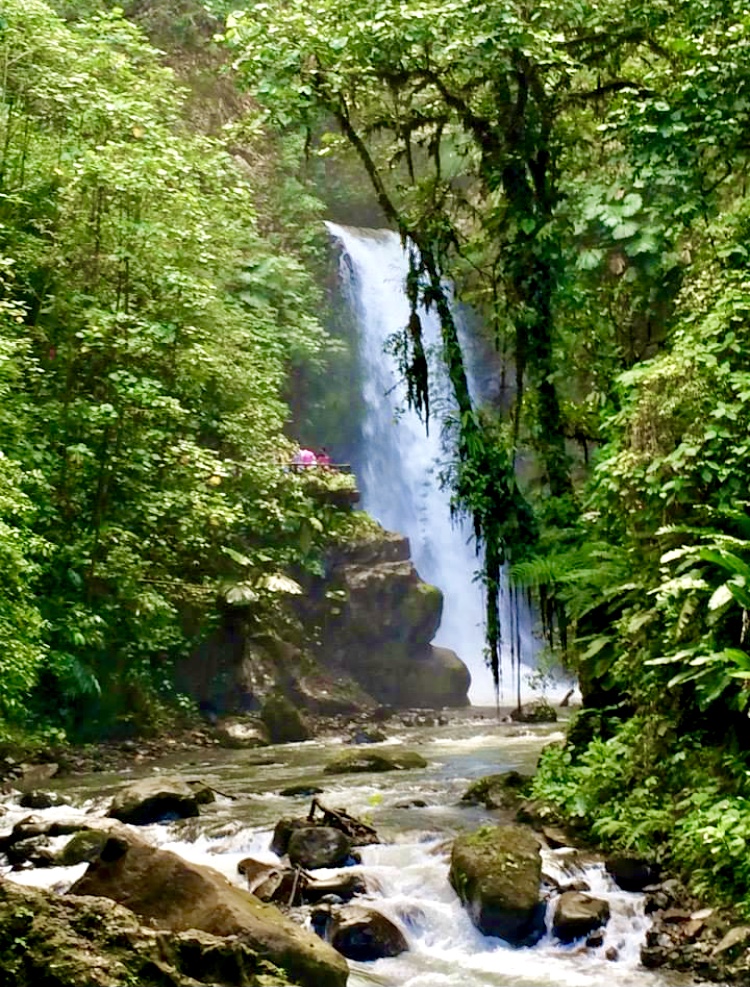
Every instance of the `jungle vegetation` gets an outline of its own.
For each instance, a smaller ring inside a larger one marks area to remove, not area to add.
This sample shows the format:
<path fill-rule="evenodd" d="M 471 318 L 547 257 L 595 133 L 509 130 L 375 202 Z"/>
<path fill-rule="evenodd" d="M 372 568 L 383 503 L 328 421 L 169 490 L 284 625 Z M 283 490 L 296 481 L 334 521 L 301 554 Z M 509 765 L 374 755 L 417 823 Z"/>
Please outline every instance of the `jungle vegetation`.
<path fill-rule="evenodd" d="M 750 914 L 750 872 L 744 854 L 748 829 L 750 710 L 750 517 L 748 503 L 750 296 L 748 166 L 750 107 L 750 16 L 737 0 L 621 4 L 575 0 L 459 2 L 455 0 L 267 0 L 230 16 L 225 36 L 242 77 L 275 133 L 306 129 L 312 155 L 355 157 L 384 214 L 411 252 L 412 319 L 393 344 L 414 405 L 428 419 L 430 390 L 419 320 L 420 303 L 437 310 L 456 410 L 441 424 L 456 455 L 448 473 L 457 510 L 471 516 L 483 554 L 489 662 L 499 672 L 501 567 L 510 563 L 514 591 L 532 591 L 543 616 L 548 647 L 578 673 L 586 703 L 565 747 L 545 755 L 535 789 L 594 839 L 675 861 L 704 895 L 736 897 Z M 479 407 L 471 400 L 447 286 L 475 308 L 511 371 L 505 407 Z"/>
<path fill-rule="evenodd" d="M 411 252 L 412 319 L 392 345 L 416 408 L 430 418 L 430 388 L 421 333 L 420 304 L 437 310 L 456 410 L 443 422 L 455 508 L 473 519 L 488 597 L 488 661 L 498 671 L 504 570 L 509 565 L 514 592 L 534 593 L 550 648 L 579 676 L 586 703 L 564 747 L 546 752 L 534 786 L 563 816 L 602 844 L 650 853 L 681 869 L 706 897 L 736 900 L 749 914 L 750 742 L 750 468 L 750 200 L 747 193 L 750 110 L 750 17 L 739 0 L 661 0 L 624 6 L 609 0 L 476 0 L 265 0 L 256 4 L 132 2 L 124 10 L 89 0 L 5 0 L 0 17 L 0 556 L 0 716 L 4 729 L 79 731 L 132 722 L 176 702 L 169 669 L 209 626 L 223 593 L 257 601 L 259 619 L 277 607 L 277 573 L 316 566 L 332 525 L 303 479 L 283 472 L 289 374 L 324 360 L 331 343 L 311 312 L 319 311 L 320 220 L 336 168 L 360 177 L 351 198 L 371 198 Z M 179 67 L 194 62 L 193 42 L 218 32 L 234 67 L 220 83 L 247 115 L 228 130 L 184 90 L 134 18 Z M 474 310 L 507 369 L 507 390 L 498 406 L 477 406 L 470 394 L 447 285 Z"/>

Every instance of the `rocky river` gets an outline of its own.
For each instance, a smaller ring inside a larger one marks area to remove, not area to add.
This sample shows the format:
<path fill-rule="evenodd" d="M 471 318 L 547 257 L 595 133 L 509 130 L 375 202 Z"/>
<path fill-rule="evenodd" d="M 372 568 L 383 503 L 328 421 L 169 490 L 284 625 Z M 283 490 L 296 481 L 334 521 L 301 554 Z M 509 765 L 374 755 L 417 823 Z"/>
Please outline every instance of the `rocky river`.
<path fill-rule="evenodd" d="M 334 738 L 253 750 L 199 750 L 172 756 L 150 765 L 136 765 L 119 774 L 98 773 L 51 780 L 44 787 L 62 796 L 69 804 L 33 812 L 41 821 L 104 814 L 123 781 L 162 772 L 199 779 L 220 793 L 197 817 L 138 827 L 138 836 L 189 861 L 211 865 L 239 887 L 247 886 L 236 865 L 245 858 L 277 863 L 270 849 L 271 834 L 280 817 L 307 815 L 309 795 L 283 796 L 280 791 L 297 785 L 323 789 L 320 798 L 329 807 L 341 807 L 375 827 L 381 842 L 360 848 L 361 862 L 351 869 L 365 878 L 367 904 L 391 919 L 405 937 L 409 949 L 397 956 L 369 962 L 350 960 L 349 987 L 603 987 L 666 987 L 690 982 L 671 974 L 643 969 L 639 952 L 650 923 L 642 895 L 618 890 L 599 861 L 575 859 L 565 847 L 543 851 L 543 883 L 550 886 L 572 881 L 585 882 L 596 897 L 608 901 L 610 916 L 599 944 L 587 949 L 580 940 L 565 946 L 548 933 L 532 947 L 512 948 L 501 940 L 484 936 L 475 928 L 448 880 L 450 842 L 456 835 L 497 819 L 481 805 L 468 805 L 460 799 L 472 781 L 489 774 L 513 770 L 530 774 L 543 744 L 562 736 L 557 724 L 522 726 L 467 712 L 446 723 L 415 727 L 389 726 L 389 739 L 366 749 L 394 753 L 407 749 L 421 753 L 428 767 L 384 773 L 325 774 L 325 765 L 345 745 Z M 12 881 L 64 892 L 86 871 L 86 863 L 68 867 L 57 866 L 3 871 Z M 3 795 L 2 828 L 7 832 L 30 812 L 19 805 L 19 793 Z M 62 847 L 70 836 L 52 837 L 52 850 Z M 297 920 L 310 922 L 309 915 L 299 911 Z"/>

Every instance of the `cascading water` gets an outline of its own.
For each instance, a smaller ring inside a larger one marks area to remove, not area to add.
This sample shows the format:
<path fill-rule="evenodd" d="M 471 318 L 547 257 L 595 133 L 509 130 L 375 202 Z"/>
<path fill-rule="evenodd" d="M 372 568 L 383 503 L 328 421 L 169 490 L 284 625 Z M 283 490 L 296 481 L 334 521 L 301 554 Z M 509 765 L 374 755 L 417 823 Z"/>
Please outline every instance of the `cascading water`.
<path fill-rule="evenodd" d="M 453 522 L 450 513 L 450 493 L 439 485 L 440 464 L 449 458 L 442 447 L 439 421 L 452 407 L 449 384 L 438 356 L 440 333 L 436 315 L 422 311 L 422 322 L 430 369 L 431 426 L 428 434 L 415 411 L 407 408 L 405 386 L 396 376 L 394 360 L 385 350 L 387 339 L 407 326 L 410 310 L 405 288 L 409 260 L 395 232 L 356 229 L 329 223 L 327 228 L 342 247 L 342 280 L 360 331 L 360 358 L 364 382 L 363 448 L 357 473 L 362 495 L 362 506 L 387 528 L 408 535 L 415 565 L 422 578 L 440 588 L 444 595 L 443 618 L 434 643 L 454 650 L 469 668 L 473 680 L 469 697 L 474 705 L 492 705 L 495 699 L 492 679 L 484 661 L 484 604 L 482 584 L 474 577 L 480 564 L 467 525 Z M 521 655 L 530 656 L 534 649 L 529 609 L 521 602 L 512 614 L 513 636 L 521 641 Z M 504 630 L 503 661 L 506 670 L 502 697 L 515 699 L 515 686 L 507 675 L 511 648 L 511 614 L 506 603 L 501 619 Z M 469 386 L 475 401 L 479 374 L 469 367 Z M 534 670 L 522 664 L 523 690 Z"/>

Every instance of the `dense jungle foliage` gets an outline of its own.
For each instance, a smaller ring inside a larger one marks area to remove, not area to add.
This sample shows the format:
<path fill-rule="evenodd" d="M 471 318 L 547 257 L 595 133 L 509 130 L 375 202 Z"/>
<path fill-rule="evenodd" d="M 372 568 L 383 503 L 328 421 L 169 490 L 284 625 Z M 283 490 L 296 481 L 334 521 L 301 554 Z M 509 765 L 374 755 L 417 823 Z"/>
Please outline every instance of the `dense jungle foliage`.
<path fill-rule="evenodd" d="M 172 664 L 206 634 L 226 603 L 251 603 L 258 622 L 277 619 L 278 602 L 294 584 L 283 574 L 320 566 L 322 544 L 346 521 L 321 502 L 320 487 L 350 479 L 302 476 L 286 471 L 293 447 L 282 431 L 290 413 L 283 399 L 293 368 L 321 360 L 330 344 L 315 315 L 322 297 L 306 265 L 315 254 L 317 203 L 286 193 L 286 223 L 269 214 L 251 173 L 225 151 L 234 135 L 199 136 L 183 123 L 184 94 L 161 56 L 120 10 L 67 9 L 67 22 L 40 0 L 6 0 L 0 15 L 0 588 L 0 736 L 20 730 L 77 737 L 155 727 L 161 711 L 180 706 L 171 681 Z"/>
<path fill-rule="evenodd" d="M 653 852 L 680 866 L 706 896 L 735 896 L 750 914 L 750 871 L 746 856 L 750 767 L 750 519 L 748 503 L 750 297 L 748 165 L 750 110 L 750 16 L 738 0 L 668 0 L 630 5 L 572 0 L 461 2 L 454 0 L 267 0 L 230 16 L 226 34 L 245 82 L 278 133 L 305 128 L 315 154 L 357 157 L 386 218 L 411 247 L 413 317 L 393 346 L 409 385 L 410 401 L 428 417 L 430 392 L 418 304 L 435 307 L 443 329 L 443 354 L 453 385 L 457 409 L 442 425 L 456 453 L 449 475 L 457 510 L 470 514 L 484 552 L 490 661 L 497 670 L 502 566 L 509 562 L 515 587 L 533 591 L 543 614 L 548 643 L 578 673 L 587 704 L 565 748 L 546 754 L 535 790 L 604 844 Z M 480 315 L 515 374 L 503 408 L 478 407 L 469 393 L 446 280 Z"/>

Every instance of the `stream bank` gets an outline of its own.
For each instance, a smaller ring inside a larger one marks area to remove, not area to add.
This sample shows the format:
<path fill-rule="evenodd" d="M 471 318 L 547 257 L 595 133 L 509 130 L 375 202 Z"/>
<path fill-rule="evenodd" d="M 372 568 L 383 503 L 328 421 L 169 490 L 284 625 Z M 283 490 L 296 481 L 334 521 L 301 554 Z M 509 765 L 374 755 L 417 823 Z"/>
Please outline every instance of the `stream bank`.
<path fill-rule="evenodd" d="M 645 970 L 639 957 L 651 924 L 643 895 L 619 891 L 598 861 L 582 857 L 574 865 L 563 849 L 545 851 L 544 881 L 560 883 L 560 872 L 574 871 L 597 896 L 608 899 L 611 915 L 600 945 L 593 949 L 561 944 L 549 932 L 532 948 L 512 949 L 500 940 L 482 935 L 473 925 L 448 882 L 448 849 L 452 838 L 498 820 L 498 811 L 460 800 L 471 782 L 499 771 L 532 772 L 541 746 L 562 736 L 558 725 L 525 726 L 475 718 L 467 711 L 443 725 L 409 726 L 393 723 L 387 740 L 367 749 L 392 754 L 411 748 L 425 758 L 428 767 L 382 774 L 329 775 L 325 765 L 347 746 L 330 738 L 251 751 L 220 748 L 179 751 L 148 765 L 135 763 L 118 771 L 50 779 L 46 786 L 72 804 L 38 812 L 41 819 L 51 820 L 73 815 L 89 821 L 100 818 L 124 780 L 177 770 L 222 792 L 198 817 L 138 828 L 138 836 L 189 861 L 216 869 L 237 887 L 245 883 L 236 866 L 247 857 L 274 863 L 277 859 L 269 849 L 273 828 L 280 817 L 307 813 L 309 795 L 281 795 L 294 786 L 322 788 L 326 804 L 343 807 L 374 824 L 382 842 L 361 849 L 362 862 L 349 870 L 367 882 L 366 904 L 388 917 L 404 935 L 409 950 L 398 956 L 365 963 L 350 960 L 349 987 L 377 984 L 387 987 L 596 987 L 615 977 L 619 987 L 665 987 L 686 982 L 670 972 Z M 14 881 L 63 890 L 82 875 L 87 866 L 34 868 L 5 875 Z M 5 830 L 29 814 L 11 792 L 3 798 Z"/>

